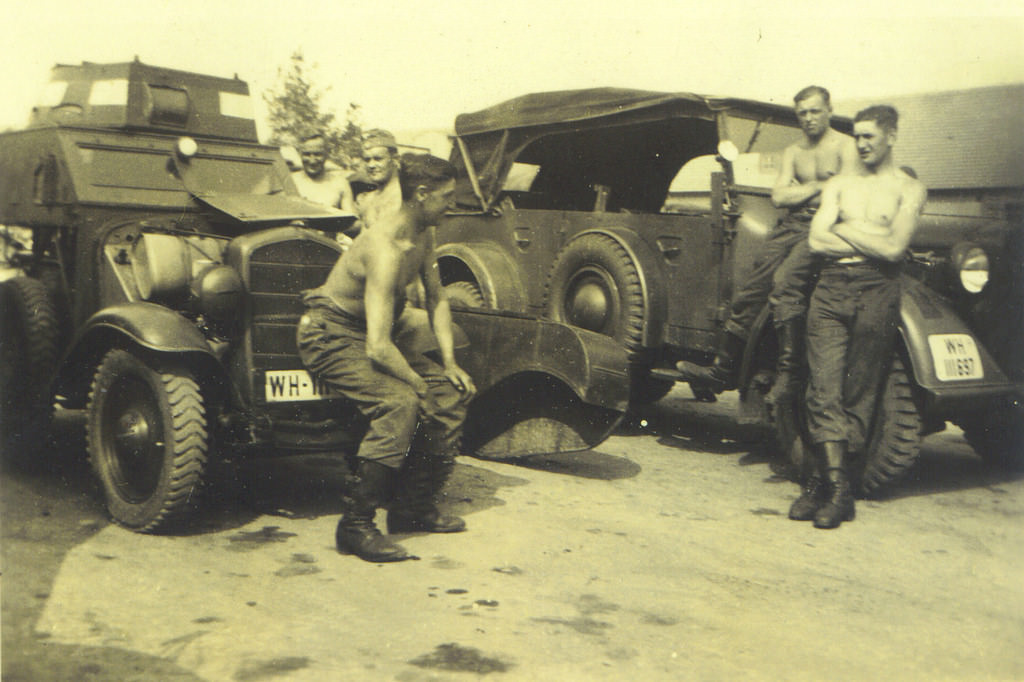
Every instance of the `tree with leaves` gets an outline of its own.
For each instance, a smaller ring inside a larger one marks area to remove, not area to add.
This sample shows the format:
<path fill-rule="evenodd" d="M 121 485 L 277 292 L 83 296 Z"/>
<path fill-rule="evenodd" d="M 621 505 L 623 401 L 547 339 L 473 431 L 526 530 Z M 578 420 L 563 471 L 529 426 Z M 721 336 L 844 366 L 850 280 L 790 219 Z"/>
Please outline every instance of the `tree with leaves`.
<path fill-rule="evenodd" d="M 263 94 L 269 110 L 269 120 L 272 132 L 269 142 L 273 144 L 297 146 L 302 139 L 317 132 L 321 133 L 327 142 L 328 158 L 342 167 L 353 167 L 353 160 L 360 157 L 362 131 L 359 119 L 359 105 L 350 102 L 343 122 L 339 122 L 335 114 L 322 108 L 321 100 L 325 91 L 320 89 L 313 82 L 316 65 L 308 66 L 300 49 L 291 55 L 289 68 L 278 70 L 279 84 L 273 89 Z"/>

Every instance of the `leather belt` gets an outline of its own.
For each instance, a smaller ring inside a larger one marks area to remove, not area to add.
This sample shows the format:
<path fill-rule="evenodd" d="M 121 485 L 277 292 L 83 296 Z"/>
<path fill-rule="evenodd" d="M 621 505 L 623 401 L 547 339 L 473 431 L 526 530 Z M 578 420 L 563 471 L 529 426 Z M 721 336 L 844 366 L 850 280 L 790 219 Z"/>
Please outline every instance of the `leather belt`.
<path fill-rule="evenodd" d="M 866 256 L 860 255 L 848 256 L 835 259 L 833 263 L 840 265 L 851 265 L 867 263 L 869 260 Z"/>

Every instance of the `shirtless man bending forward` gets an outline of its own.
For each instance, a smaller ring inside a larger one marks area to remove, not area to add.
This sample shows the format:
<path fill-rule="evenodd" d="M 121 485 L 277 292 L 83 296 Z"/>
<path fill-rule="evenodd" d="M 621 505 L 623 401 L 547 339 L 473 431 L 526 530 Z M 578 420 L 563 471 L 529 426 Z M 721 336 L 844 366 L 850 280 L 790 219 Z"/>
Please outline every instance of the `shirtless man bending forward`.
<path fill-rule="evenodd" d="M 374 523 L 375 510 L 385 502 L 389 469 L 398 472 L 397 491 L 387 519 L 388 532 L 457 532 L 466 529 L 462 519 L 441 514 L 433 500 L 453 468 L 468 401 L 476 391 L 471 377 L 456 363 L 450 309 L 437 273 L 433 228 L 453 202 L 455 169 L 444 160 L 426 154 L 402 156 L 399 176 L 403 201 L 399 209 L 359 235 L 331 271 L 323 286 L 303 293 L 306 312 L 299 323 L 297 337 L 300 357 L 311 373 L 354 402 L 370 423 L 357 454 L 358 463 L 344 499 L 345 506 L 335 534 L 338 548 L 369 561 L 398 561 L 412 557 L 399 545 L 380 533 Z M 406 286 L 421 278 L 426 292 L 426 312 L 405 306 Z M 438 350 L 440 363 L 423 352 Z M 437 342 L 425 348 L 424 337 Z"/>

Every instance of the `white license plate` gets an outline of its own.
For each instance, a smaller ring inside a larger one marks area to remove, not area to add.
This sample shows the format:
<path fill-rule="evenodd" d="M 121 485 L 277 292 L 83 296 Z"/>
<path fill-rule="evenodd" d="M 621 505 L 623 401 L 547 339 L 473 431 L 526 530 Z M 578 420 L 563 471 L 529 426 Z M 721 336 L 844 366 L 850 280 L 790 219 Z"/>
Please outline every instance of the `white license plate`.
<path fill-rule="evenodd" d="M 978 347 L 970 334 L 937 334 L 928 336 L 928 340 L 937 378 L 941 381 L 958 381 L 982 379 L 984 374 Z"/>
<path fill-rule="evenodd" d="M 339 396 L 331 388 L 322 382 L 314 381 L 308 372 L 304 370 L 268 370 L 265 374 L 265 397 L 267 402 L 289 402 L 319 400 Z"/>

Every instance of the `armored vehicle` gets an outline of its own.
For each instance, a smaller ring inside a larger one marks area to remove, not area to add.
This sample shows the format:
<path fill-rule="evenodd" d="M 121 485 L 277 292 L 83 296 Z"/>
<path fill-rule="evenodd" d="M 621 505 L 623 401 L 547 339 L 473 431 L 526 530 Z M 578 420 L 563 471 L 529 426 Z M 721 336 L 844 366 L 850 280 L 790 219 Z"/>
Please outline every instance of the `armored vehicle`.
<path fill-rule="evenodd" d="M 0 283 L 3 335 L 0 350 L 0 429 L 7 454 L 39 453 L 52 406 L 86 410 L 87 449 L 115 522 L 139 531 L 166 530 L 192 513 L 211 457 L 319 450 L 352 453 L 366 426 L 352 406 L 309 378 L 296 355 L 295 326 L 301 313 L 300 291 L 321 284 L 341 253 L 334 234 L 353 224 L 354 216 L 301 200 L 278 149 L 259 144 L 244 82 L 135 63 L 58 66 L 28 129 L 0 135 L 0 223 L 31 230 L 31 249 L 15 258 L 22 275 Z M 628 398 L 625 352 L 604 336 L 523 315 L 467 311 L 457 314 L 460 362 L 480 388 L 466 425 L 465 450 L 488 458 L 586 448 L 601 442 L 620 419 Z"/>
<path fill-rule="evenodd" d="M 607 88 L 526 95 L 456 119 L 452 159 L 459 169 L 459 207 L 440 227 L 439 263 L 443 280 L 454 296 L 471 303 L 541 315 L 615 338 L 630 352 L 633 402 L 656 401 L 672 388 L 675 362 L 686 359 L 708 362 L 737 284 L 743 281 L 781 213 L 769 200 L 783 149 L 802 135 L 793 111 L 787 107 L 747 100 Z M 875 492 L 901 475 L 916 459 L 921 437 L 955 419 L 984 456 L 999 460 L 1021 450 L 1022 310 L 1020 196 L 1016 194 L 1016 219 L 984 212 L 978 202 L 933 202 L 917 238 L 904 294 L 902 340 L 874 425 L 874 441 L 857 468 L 862 493 Z M 752 332 L 740 369 L 741 420 L 770 427 L 783 454 L 799 464 L 803 457 L 799 403 L 771 420 L 762 399 L 774 379 L 775 338 L 766 308 Z M 848 134 L 851 121 L 836 116 L 832 125 Z M 988 427 L 1016 423 L 1015 431 Z M 1018 312 L 1000 320 L 996 310 Z"/>

